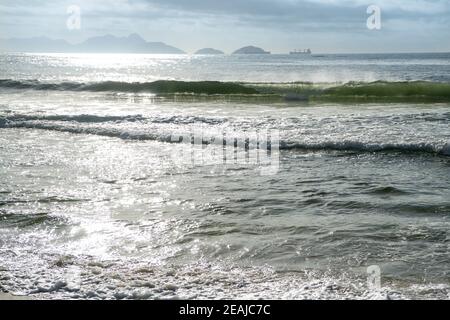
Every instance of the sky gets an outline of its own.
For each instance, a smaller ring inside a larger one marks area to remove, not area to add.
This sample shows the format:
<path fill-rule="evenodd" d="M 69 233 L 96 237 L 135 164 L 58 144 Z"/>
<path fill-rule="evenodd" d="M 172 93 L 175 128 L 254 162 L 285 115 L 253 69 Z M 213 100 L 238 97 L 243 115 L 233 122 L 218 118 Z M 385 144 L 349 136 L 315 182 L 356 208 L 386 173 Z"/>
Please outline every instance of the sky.
<path fill-rule="evenodd" d="M 416 52 L 450 52 L 450 0 L 220 0 L 29 0 L 0 0 L 0 38 L 20 38 L 44 36 L 54 39 L 64 39 L 72 43 L 81 42 L 89 37 L 110 34 L 123 37 L 136 32 L 148 41 L 161 41 L 189 52 L 206 47 L 211 47 L 229 52 L 246 45 L 255 45 L 278 54 L 296 49 L 311 48 L 315 53 Z M 381 29 L 368 29 L 367 20 L 371 15 L 366 12 L 370 5 L 379 6 L 381 14 Z M 67 29 L 67 20 L 72 16 L 66 11 L 71 4 L 80 8 L 80 29 Z"/>

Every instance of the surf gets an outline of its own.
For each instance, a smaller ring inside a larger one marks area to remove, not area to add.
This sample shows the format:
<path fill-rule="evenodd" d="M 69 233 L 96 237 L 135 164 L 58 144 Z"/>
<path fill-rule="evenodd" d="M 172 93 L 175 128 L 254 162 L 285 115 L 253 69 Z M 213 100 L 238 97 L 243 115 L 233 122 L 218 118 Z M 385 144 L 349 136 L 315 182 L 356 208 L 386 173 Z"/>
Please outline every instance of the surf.
<path fill-rule="evenodd" d="M 161 80 L 150 82 L 130 82 L 108 81 L 90 83 L 66 82 L 51 83 L 34 80 L 22 80 L 0 79 L 0 88 L 14 90 L 61 91 L 112 93 L 148 93 L 153 94 L 157 97 L 177 97 L 217 99 L 227 97 L 238 97 L 243 100 L 247 99 L 251 100 L 256 98 L 267 102 L 290 101 L 319 102 L 353 103 L 373 103 L 377 102 L 390 103 L 412 102 L 419 103 L 443 103 L 450 102 L 450 83 L 442 82 L 413 81 L 407 82 L 390 82 L 386 81 L 366 82 L 328 83 L 295 82 L 283 83 L 258 83 L 236 82 L 206 81 L 187 81 Z"/>
<path fill-rule="evenodd" d="M 68 116 L 68 117 L 63 116 L 56 121 L 48 120 L 52 117 L 44 117 L 37 121 L 38 117 L 30 116 L 28 120 L 23 115 L 22 117 L 10 118 L 0 117 L 0 128 L 7 129 L 34 129 L 61 132 L 75 134 L 83 134 L 94 135 L 127 140 L 148 141 L 154 141 L 164 143 L 180 143 L 179 139 L 173 140 L 173 134 L 170 130 L 161 132 L 160 131 L 154 132 L 143 129 L 129 129 L 121 127 L 107 126 L 102 126 L 101 123 L 110 122 L 117 123 L 118 119 L 106 117 Z M 290 151 L 324 151 L 329 152 L 333 151 L 367 153 L 380 153 L 419 154 L 426 154 L 442 156 L 450 156 L 450 143 L 444 143 L 440 141 L 420 142 L 387 142 L 373 143 L 354 140 L 338 140 L 320 141 L 316 142 L 312 141 L 307 142 L 287 139 L 281 139 L 278 143 L 279 150 Z M 135 117 L 122 117 L 121 121 L 129 122 L 142 121 L 141 115 Z M 192 124 L 199 123 L 200 119 L 191 119 L 188 123 L 185 118 L 183 122 Z M 202 136 L 202 143 L 206 145 L 210 143 L 207 136 Z M 155 123 L 172 123 L 173 119 L 166 122 L 160 119 L 156 119 Z M 245 138 L 246 132 L 240 132 Z M 85 127 L 86 119 L 89 125 Z M 187 135 L 191 133 L 186 132 Z"/>

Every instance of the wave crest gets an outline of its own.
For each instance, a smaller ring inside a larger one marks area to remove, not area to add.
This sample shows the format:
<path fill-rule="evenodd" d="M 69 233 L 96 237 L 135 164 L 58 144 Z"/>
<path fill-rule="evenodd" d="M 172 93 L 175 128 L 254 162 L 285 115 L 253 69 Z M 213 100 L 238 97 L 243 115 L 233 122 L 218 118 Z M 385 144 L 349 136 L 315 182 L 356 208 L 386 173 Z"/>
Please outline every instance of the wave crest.
<path fill-rule="evenodd" d="M 2 79 L 0 82 L 0 87 L 4 88 L 17 89 L 47 90 L 62 91 L 78 91 L 101 92 L 117 92 L 136 93 L 145 92 L 164 95 L 165 94 L 205 94 L 209 95 L 218 94 L 258 94 L 257 90 L 238 83 L 213 81 L 204 81 L 192 82 L 180 81 L 162 80 L 151 82 L 137 82 L 131 83 L 127 82 L 109 81 L 90 83 L 64 82 L 56 83 L 46 83 L 35 80 L 30 80 L 20 81 L 8 79 Z"/>
<path fill-rule="evenodd" d="M 131 140 L 156 141 L 170 143 L 176 143 L 181 142 L 177 139 L 173 139 L 171 132 L 150 132 L 147 130 L 137 128 L 133 129 L 112 126 L 92 125 L 96 123 L 100 124 L 109 121 L 115 121 L 119 118 L 123 121 L 139 121 L 145 119 L 140 116 L 132 117 L 112 117 L 88 116 L 48 116 L 46 117 L 32 116 L 27 121 L 21 115 L 16 118 L 10 118 L 0 117 L 0 128 L 16 128 L 37 129 L 71 133 L 76 134 L 89 134 Z M 446 156 L 450 156 L 450 143 L 445 144 L 420 142 L 416 143 L 372 143 L 368 142 L 344 140 L 345 141 L 334 141 L 306 142 L 299 141 L 281 140 L 279 143 L 279 150 L 322 151 L 365 152 L 378 153 L 395 152 L 405 154 L 418 153 L 422 153 Z M 155 123 L 171 123 L 172 120 L 168 119 L 147 119 Z M 201 121 L 203 119 L 192 118 L 194 119 L 180 119 L 186 123 L 193 123 Z M 90 119 L 89 126 L 82 125 L 83 121 Z M 52 121 L 48 118 L 53 118 L 58 121 Z M 33 117 L 41 119 L 32 120 Z M 206 138 L 205 144 L 208 143 Z"/>
<path fill-rule="evenodd" d="M 354 82 L 343 84 L 309 83 L 302 82 L 286 83 L 245 83 L 210 81 L 182 81 L 162 80 L 151 82 L 135 83 L 110 81 L 91 83 L 64 82 L 56 83 L 47 83 L 36 80 L 24 80 L 0 79 L 0 88 L 23 90 L 108 92 L 119 93 L 150 93 L 160 96 L 189 94 L 194 96 L 199 95 L 214 96 L 218 95 L 225 96 L 236 95 L 249 97 L 260 96 L 264 97 L 268 100 L 276 98 L 291 101 L 355 102 L 450 102 L 450 83 L 418 81 L 408 82 L 392 82 L 380 81 L 368 83 Z"/>

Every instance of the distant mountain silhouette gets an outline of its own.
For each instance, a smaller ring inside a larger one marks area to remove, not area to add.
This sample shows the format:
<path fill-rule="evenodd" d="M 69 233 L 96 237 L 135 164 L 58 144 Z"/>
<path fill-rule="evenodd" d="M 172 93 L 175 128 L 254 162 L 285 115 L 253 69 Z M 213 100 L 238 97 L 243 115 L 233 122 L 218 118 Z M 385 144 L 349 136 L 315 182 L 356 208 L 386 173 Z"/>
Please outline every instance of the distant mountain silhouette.
<path fill-rule="evenodd" d="M 270 54 L 270 52 L 268 52 L 260 48 L 253 46 L 246 46 L 235 51 L 233 54 Z"/>
<path fill-rule="evenodd" d="M 56 52 L 85 53 L 142 53 L 165 54 L 181 54 L 186 53 L 179 49 L 161 42 L 147 42 L 137 34 L 132 34 L 127 37 L 118 37 L 111 35 L 92 37 L 81 43 L 73 45 L 64 40 L 54 40 L 44 37 L 21 39 L 16 38 L 4 40 L 0 40 L 0 51 L 35 52 L 47 52 L 52 53 Z"/>
<path fill-rule="evenodd" d="M 224 54 L 224 52 L 216 49 L 210 48 L 203 48 L 205 49 L 201 49 L 194 53 L 197 55 L 219 55 Z"/>

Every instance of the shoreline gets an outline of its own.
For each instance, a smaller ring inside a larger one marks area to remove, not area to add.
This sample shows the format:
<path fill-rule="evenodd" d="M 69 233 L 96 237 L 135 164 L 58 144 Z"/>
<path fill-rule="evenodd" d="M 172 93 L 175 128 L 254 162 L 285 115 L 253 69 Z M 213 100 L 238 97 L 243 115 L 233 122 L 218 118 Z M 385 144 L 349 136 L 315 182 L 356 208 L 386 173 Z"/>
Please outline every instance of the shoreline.
<path fill-rule="evenodd" d="M 21 300 L 33 300 L 30 297 L 26 296 L 18 296 L 3 292 L 0 292 L 0 301 L 4 301 Z"/>

